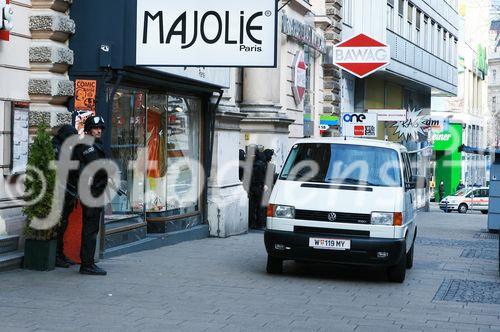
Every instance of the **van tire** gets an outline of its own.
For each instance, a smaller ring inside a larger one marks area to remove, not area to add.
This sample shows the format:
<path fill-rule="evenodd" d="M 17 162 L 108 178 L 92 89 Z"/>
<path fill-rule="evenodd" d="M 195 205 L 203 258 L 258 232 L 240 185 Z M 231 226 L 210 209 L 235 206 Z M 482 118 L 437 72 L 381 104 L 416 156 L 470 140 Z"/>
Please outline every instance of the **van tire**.
<path fill-rule="evenodd" d="M 396 265 L 387 268 L 387 274 L 388 280 L 392 282 L 403 283 L 405 279 L 406 273 L 407 259 L 407 255 L 403 254 L 402 256 Z M 406 253 L 406 246 L 404 243 L 402 249 L 404 254 L 405 253 Z"/>
<path fill-rule="evenodd" d="M 408 269 L 412 269 L 413 265 L 414 255 L 414 248 L 415 244 L 413 243 L 411 248 L 407 254 L 406 255 L 406 268 Z"/>
<path fill-rule="evenodd" d="M 488 210 L 481 210 L 481 213 L 484 214 L 488 214 Z"/>
<path fill-rule="evenodd" d="M 267 273 L 272 274 L 281 274 L 283 271 L 283 260 L 279 258 L 273 257 L 268 255 L 267 261 L 267 265 L 266 267 Z"/>

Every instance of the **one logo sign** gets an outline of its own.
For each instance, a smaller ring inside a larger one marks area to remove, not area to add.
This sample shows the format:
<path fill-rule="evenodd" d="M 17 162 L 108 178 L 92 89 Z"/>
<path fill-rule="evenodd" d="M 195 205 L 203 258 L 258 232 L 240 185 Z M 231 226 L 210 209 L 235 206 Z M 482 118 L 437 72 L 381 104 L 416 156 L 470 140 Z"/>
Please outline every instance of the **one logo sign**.
<path fill-rule="evenodd" d="M 304 59 L 304 52 L 298 50 L 294 58 L 293 65 L 293 78 L 294 80 L 292 86 L 293 95 L 296 103 L 298 105 L 302 103 L 304 99 L 306 88 L 306 72 L 307 68 Z"/>
<path fill-rule="evenodd" d="M 9 41 L 10 37 L 10 31 L 12 31 L 14 26 L 13 23 L 13 18 L 14 12 L 10 4 L 10 0 L 0 0 L 0 40 Z"/>
<path fill-rule="evenodd" d="M 423 127 L 425 127 L 425 123 L 428 118 L 420 113 L 423 111 L 415 108 L 412 110 L 407 110 L 407 121 L 397 122 L 392 126 L 395 128 L 395 133 L 398 134 L 400 139 L 407 140 L 418 140 L 418 135 L 420 134 L 424 135 Z"/>
<path fill-rule="evenodd" d="M 370 37 L 364 34 L 359 34 L 338 44 L 333 47 L 333 63 L 339 67 L 360 78 L 365 77 L 378 70 L 388 65 L 390 61 L 390 48 L 389 46 Z"/>
<path fill-rule="evenodd" d="M 328 214 L 328 220 L 332 222 L 336 220 L 337 218 L 337 217 L 336 213 L 332 212 Z"/>
<path fill-rule="evenodd" d="M 341 117 L 342 121 L 342 130 L 343 136 L 348 137 L 366 137 L 377 138 L 377 113 L 342 113 Z"/>
<path fill-rule="evenodd" d="M 276 67 L 277 19 L 277 1 L 267 0 L 240 1 L 228 0 L 209 1 L 189 0 L 182 0 L 182 6 L 172 6 L 173 1 L 157 0 L 137 0 L 136 61 L 136 65 L 145 66 L 163 66 L 206 67 L 214 66 L 231 67 Z"/>

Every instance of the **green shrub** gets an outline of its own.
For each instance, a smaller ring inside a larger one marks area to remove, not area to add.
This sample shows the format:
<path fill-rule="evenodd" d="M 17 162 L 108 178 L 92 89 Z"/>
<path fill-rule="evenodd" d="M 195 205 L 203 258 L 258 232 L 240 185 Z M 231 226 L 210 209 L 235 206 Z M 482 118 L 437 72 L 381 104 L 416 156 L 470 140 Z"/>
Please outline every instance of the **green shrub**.
<path fill-rule="evenodd" d="M 27 222 L 24 230 L 25 238 L 39 240 L 50 240 L 56 238 L 57 234 L 57 226 L 47 230 L 39 230 L 31 228 L 30 224 L 34 217 L 45 218 L 50 214 L 53 197 L 55 193 L 56 170 L 51 167 L 52 163 L 55 159 L 55 155 L 50 135 L 47 131 L 46 125 L 41 125 L 38 129 L 33 143 L 30 147 L 29 151 L 25 184 L 25 200 L 27 204 L 24 208 L 23 211 L 27 218 Z M 46 190 L 42 197 L 36 203 L 31 204 L 34 200 L 42 194 L 43 186 L 43 180 L 47 184 Z M 44 174 L 42 179 L 38 173 Z"/>

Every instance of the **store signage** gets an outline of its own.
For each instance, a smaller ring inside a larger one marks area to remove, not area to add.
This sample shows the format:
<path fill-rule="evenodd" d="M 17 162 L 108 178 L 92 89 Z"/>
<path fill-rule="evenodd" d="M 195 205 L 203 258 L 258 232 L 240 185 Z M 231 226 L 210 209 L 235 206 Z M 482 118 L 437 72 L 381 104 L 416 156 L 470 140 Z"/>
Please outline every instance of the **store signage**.
<path fill-rule="evenodd" d="M 307 68 L 304 59 L 304 51 L 297 51 L 294 58 L 292 67 L 293 71 L 293 77 L 292 90 L 295 102 L 298 105 L 302 103 L 304 99 L 306 88 L 306 72 Z"/>
<path fill-rule="evenodd" d="M 229 0 L 221 0 L 214 2 L 194 0 L 183 0 L 181 6 L 177 2 L 161 0 L 137 0 L 136 62 L 137 65 L 150 66 L 169 66 L 202 67 L 216 66 L 229 67 L 276 67 L 277 2 L 273 0 L 255 0 L 246 2 Z"/>
<path fill-rule="evenodd" d="M 448 131 L 437 132 L 433 133 L 432 137 L 433 141 L 433 149 L 436 151 L 458 151 L 458 149 L 462 144 L 462 136 L 463 130 L 461 124 L 450 124 Z"/>
<path fill-rule="evenodd" d="M 378 121 L 385 122 L 407 121 L 406 120 L 407 118 L 406 109 L 367 109 L 368 113 L 374 113 L 378 115 Z"/>
<path fill-rule="evenodd" d="M 13 29 L 13 17 L 14 13 L 12 8 L 10 4 L 10 0 L 0 0 L 0 40 L 9 41 L 10 37 L 10 33 Z"/>
<path fill-rule="evenodd" d="M 315 27 L 308 25 L 297 20 L 289 17 L 283 13 L 282 18 L 282 33 L 295 39 L 315 49 L 324 55 L 326 52 L 326 39 L 320 34 L 315 31 Z"/>
<path fill-rule="evenodd" d="M 442 118 L 430 117 L 432 118 L 428 118 L 423 121 L 424 126 L 424 130 L 425 129 L 431 132 L 436 132 L 447 131 L 449 128 L 449 119 L 447 118 Z"/>
<path fill-rule="evenodd" d="M 407 110 L 407 117 L 406 121 L 396 122 L 393 126 L 395 129 L 395 134 L 398 134 L 400 139 L 407 140 L 418 140 L 419 134 L 425 135 L 423 130 L 425 126 L 425 122 L 428 118 L 420 113 L 423 111 L 415 108 L 412 110 Z"/>
<path fill-rule="evenodd" d="M 342 130 L 343 136 L 348 137 L 366 137 L 377 138 L 377 114 L 371 113 L 342 113 L 341 117 L 342 121 Z"/>
<path fill-rule="evenodd" d="M 156 71 L 164 72 L 178 77 L 186 78 L 206 84 L 212 84 L 224 88 L 230 88 L 230 68 L 226 68 L 220 67 L 221 68 L 203 67 L 149 67 Z"/>
<path fill-rule="evenodd" d="M 389 64 L 390 60 L 390 50 L 389 46 L 374 39 L 364 34 L 359 34 L 347 40 L 337 44 L 333 48 L 333 64 L 360 78 L 365 77 L 376 71 L 381 69 Z"/>

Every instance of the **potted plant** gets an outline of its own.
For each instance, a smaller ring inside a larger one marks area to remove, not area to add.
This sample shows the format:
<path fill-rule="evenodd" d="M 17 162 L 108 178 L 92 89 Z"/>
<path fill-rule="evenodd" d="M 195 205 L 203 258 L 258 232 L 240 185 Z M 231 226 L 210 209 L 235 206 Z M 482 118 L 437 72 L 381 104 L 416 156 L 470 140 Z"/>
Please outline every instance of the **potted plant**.
<path fill-rule="evenodd" d="M 46 218 L 49 214 L 51 210 L 52 201 L 55 190 L 56 170 L 50 166 L 55 159 L 55 155 L 50 136 L 45 125 L 41 125 L 38 129 L 33 143 L 30 147 L 27 166 L 25 185 L 25 197 L 26 205 L 23 210 L 27 218 L 27 222 L 23 232 L 26 238 L 25 245 L 24 268 L 33 270 L 44 271 L 54 270 L 57 245 L 57 225 L 49 229 L 43 230 L 35 229 L 29 226 L 34 218 Z"/>

